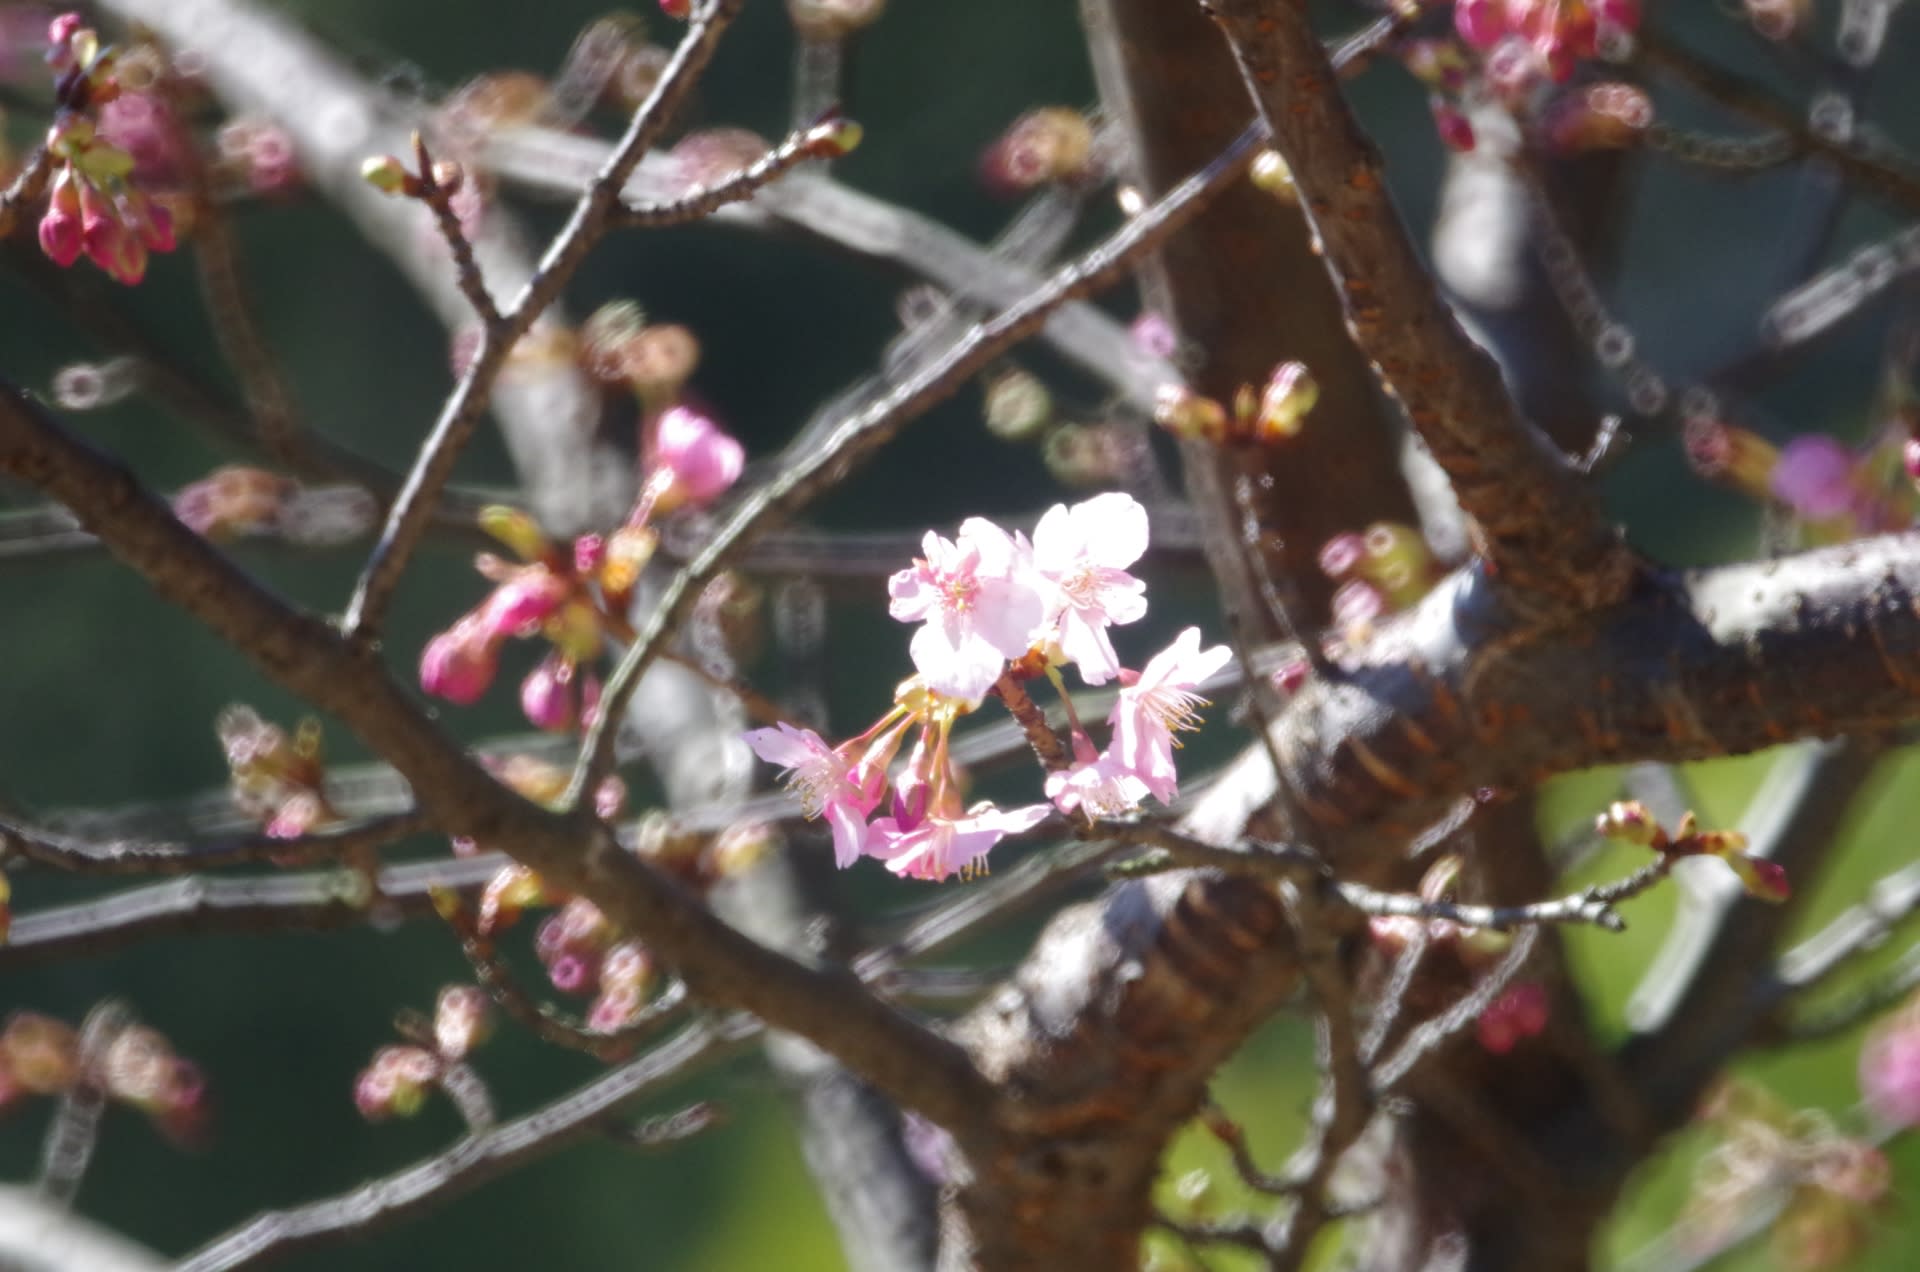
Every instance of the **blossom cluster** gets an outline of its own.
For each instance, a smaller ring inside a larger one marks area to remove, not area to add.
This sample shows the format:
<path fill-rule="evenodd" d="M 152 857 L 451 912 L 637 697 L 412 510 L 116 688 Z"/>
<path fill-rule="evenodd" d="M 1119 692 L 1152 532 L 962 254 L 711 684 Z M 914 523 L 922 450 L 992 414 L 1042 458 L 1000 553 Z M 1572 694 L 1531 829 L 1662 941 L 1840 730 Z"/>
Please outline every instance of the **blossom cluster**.
<path fill-rule="evenodd" d="M 864 733 L 831 747 L 816 732 L 784 724 L 747 733 L 746 739 L 760 757 L 784 767 L 809 816 L 825 816 L 832 828 L 836 860 L 843 868 L 868 855 L 898 874 L 936 880 L 974 871 L 1001 837 L 1031 829 L 1057 809 L 1091 818 L 1125 815 L 1150 796 L 1169 803 L 1176 795 L 1175 734 L 1197 726 L 1198 686 L 1230 659 L 1225 646 L 1202 650 L 1198 628 L 1189 628 L 1138 671 L 1123 667 L 1108 629 L 1136 622 L 1146 614 L 1145 583 L 1128 572 L 1149 545 L 1147 510 L 1129 495 L 1109 492 L 1072 506 L 1056 505 L 1042 517 L 1031 539 L 979 517 L 966 520 L 952 540 L 930 530 L 923 540 L 924 555 L 889 579 L 890 614 L 899 621 L 920 624 L 908 645 L 917 673 L 898 688 L 892 708 Z M 1019 683 L 1045 676 L 1066 697 L 1059 669 L 1069 664 L 1087 685 L 1119 684 L 1109 745 L 1101 751 L 1069 709 L 1071 759 L 1050 771 L 1045 788 L 1050 801 L 1002 811 L 989 802 L 966 806 L 950 749 L 951 726 L 995 691 L 1029 728 L 1046 729 Z M 897 776 L 892 766 L 916 725 L 920 732 Z"/>

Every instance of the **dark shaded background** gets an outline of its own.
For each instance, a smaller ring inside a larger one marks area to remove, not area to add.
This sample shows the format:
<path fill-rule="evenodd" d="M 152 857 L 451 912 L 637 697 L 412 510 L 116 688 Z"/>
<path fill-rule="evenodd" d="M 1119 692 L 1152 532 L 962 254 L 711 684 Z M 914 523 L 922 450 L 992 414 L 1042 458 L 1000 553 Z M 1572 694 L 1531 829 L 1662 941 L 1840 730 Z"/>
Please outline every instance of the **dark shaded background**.
<path fill-rule="evenodd" d="M 115 1112 L 80 1200 L 83 1211 L 164 1251 L 181 1252 L 255 1211 L 343 1189 L 448 1143 L 458 1123 L 438 1101 L 416 1122 L 370 1128 L 352 1113 L 350 1083 L 402 1007 L 422 1008 L 466 967 L 446 933 L 424 924 L 399 931 L 176 939 L 0 978 L 0 1010 L 26 1006 L 76 1019 L 103 995 L 121 995 L 206 1067 L 219 1105 L 217 1138 L 205 1153 L 182 1157 L 133 1116 Z M 600 1145 L 573 1150 L 354 1248 L 295 1260 L 294 1267 L 834 1268 L 839 1258 L 761 1067 L 749 1059 L 687 1087 L 660 1109 L 703 1095 L 727 1106 L 728 1126 L 660 1157 Z M 236 699 L 290 724 L 296 706 L 103 557 L 0 573 L 0 794 L 39 810 L 178 799 L 225 781 L 211 721 Z M 889 334 L 900 282 L 810 246 L 697 228 L 617 238 L 598 252 L 567 299 L 576 316 L 615 296 L 696 329 L 706 348 L 696 388 L 759 454 L 773 450 L 825 396 L 868 369 Z M 897 4 L 856 52 L 846 107 L 868 130 L 841 177 L 987 239 L 1010 213 L 978 188 L 975 156 L 1021 110 L 1093 101 L 1073 4 L 1012 0 Z M 445 335 L 386 264 L 323 204 L 245 213 L 240 228 L 266 325 L 314 427 L 403 467 L 448 387 Z M 1770 262 L 1793 204 L 1790 176 L 1717 182 L 1654 160 L 1636 174 L 1616 298 L 1646 354 L 1681 378 L 1724 355 L 1778 280 Z M 442 93 L 479 70 L 518 67 L 551 74 L 596 5 L 495 0 L 316 0 L 286 5 L 367 70 Z M 908 527 L 1040 507 L 1055 494 L 1034 452 L 986 436 L 971 393 L 929 418 L 819 510 L 831 526 Z M 1609 489 L 1637 541 L 1673 560 L 1706 561 L 1751 553 L 1757 514 L 1688 475 L 1669 442 L 1632 453 Z M 1869 321 L 1831 342 L 1751 418 L 1779 437 L 1814 427 L 1857 438 L 1866 429 L 1885 322 Z M 792 47 L 781 5 L 759 0 L 729 37 L 695 108 L 698 122 L 783 130 Z M 1307 1032 L 1280 1021 L 1235 1063 L 1221 1089 L 1272 1162 L 1290 1145 L 1312 1082 Z M 835 608 L 833 703 L 842 728 L 869 717 L 907 662 L 899 630 L 877 620 L 880 586 Z M 1427 224 L 1440 163 L 1420 91 L 1389 66 L 1354 91 L 1388 153 L 1409 219 Z M 225 459 L 172 419 L 136 402 L 78 418 L 77 425 L 166 488 L 198 477 Z M 1919 801 L 1909 764 L 1884 783 L 1808 920 L 1855 899 L 1866 880 L 1908 857 Z M 461 551 L 435 547 L 410 572 L 389 631 L 392 657 L 410 666 L 425 638 L 481 594 Z M 0 268 L 0 370 L 37 387 L 85 348 L 7 268 Z M 1620 1031 L 1620 1003 L 1660 938 L 1671 890 L 1636 903 L 1625 937 L 1573 934 L 1601 1018 Z M 189 362 L 220 374 L 184 261 L 163 257 L 145 287 L 115 296 Z M 505 1110 L 521 1110 L 587 1077 L 591 1063 L 526 1041 L 509 1028 L 478 1060 Z M 1823 1105 L 1851 1125 L 1857 1037 L 1753 1066 L 1791 1102 Z M 252 549 L 242 555 L 280 588 L 323 611 L 343 603 L 357 561 Z M 1681 1205 L 1686 1145 L 1630 1199 L 1609 1242 L 1615 1253 L 1637 1248 Z M 1694 777 L 1708 824 L 1732 822 L 1766 769 L 1760 758 L 1700 766 Z M 1725 60 L 1765 77 L 1778 70 L 1723 19 L 1690 6 L 1651 6 Z M 1564 835 L 1613 792 L 1607 774 L 1560 782 L 1542 804 L 1549 833 Z M 0 1123 L 0 1177 L 29 1176 L 45 1115 L 29 1108 Z M 1204 587 L 1159 580 L 1156 633 L 1194 620 L 1220 631 Z M 505 688 L 452 719 L 474 738 L 519 728 Z M 85 890 L 37 874 L 20 877 L 15 906 L 25 911 Z M 862 877 L 852 889 L 874 907 L 925 902 L 929 892 Z M 499 444 L 485 435 L 462 469 L 475 482 L 511 478 Z M 1850 212 L 1838 247 L 1868 242 L 1893 224 L 1876 209 Z M 1898 131 L 1915 123 L 1890 72 L 1876 116 Z M 1905 1215 L 1868 1267 L 1909 1267 Z M 1213 1160 L 1197 1139 L 1175 1153 L 1178 1170 Z M 1016 933 L 974 953 L 1005 961 L 1022 947 Z M 364 758 L 343 733 L 328 734 L 338 761 Z M 1920 67 L 1911 47 L 1889 52 L 1889 68 Z M 1903 1149 L 1899 1179 L 1913 1180 L 1920 1156 Z M 1589 868 L 1607 878 L 1631 864 L 1611 857 Z M 558 209 L 535 208 L 532 223 L 551 231 Z M 1674 119 L 1708 117 L 1676 97 Z"/>

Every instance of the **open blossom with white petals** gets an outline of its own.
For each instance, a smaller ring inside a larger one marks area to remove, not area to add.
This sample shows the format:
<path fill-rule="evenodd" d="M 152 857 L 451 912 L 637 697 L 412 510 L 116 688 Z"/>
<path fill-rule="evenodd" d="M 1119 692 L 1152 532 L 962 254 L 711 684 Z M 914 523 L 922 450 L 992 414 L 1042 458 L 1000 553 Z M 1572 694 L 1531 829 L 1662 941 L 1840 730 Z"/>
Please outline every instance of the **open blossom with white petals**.
<path fill-rule="evenodd" d="M 1054 587 L 1045 619 L 1066 658 L 1077 665 L 1086 684 L 1101 685 L 1119 675 L 1120 663 L 1106 630 L 1109 625 L 1132 623 L 1146 614 L 1145 583 L 1126 571 L 1145 552 L 1150 534 L 1147 510 L 1128 494 L 1110 492 L 1072 506 L 1056 505 L 1044 515 L 1035 530 L 1032 546 L 1034 570 Z"/>
<path fill-rule="evenodd" d="M 832 828 L 836 861 L 844 869 L 860 857 L 867 835 L 866 817 L 878 806 L 884 787 L 884 767 L 855 766 L 810 729 L 795 728 L 782 722 L 776 727 L 748 731 L 743 737 L 760 758 L 787 768 L 787 783 L 796 792 L 808 817 L 826 816 Z"/>
<path fill-rule="evenodd" d="M 1153 658 L 1130 685 L 1124 685 L 1109 719 L 1115 728 L 1110 753 L 1164 803 L 1170 803 L 1178 790 L 1172 751 L 1178 744 L 1173 734 L 1198 727 L 1197 709 L 1208 702 L 1192 690 L 1224 665 L 1232 655 L 1225 645 L 1201 651 L 1199 628 L 1189 626 L 1167 648 Z"/>
<path fill-rule="evenodd" d="M 930 689 L 956 699 L 978 703 L 999 676 L 1007 662 L 1026 653 L 1031 634 L 1043 619 L 1047 603 L 1030 563 L 1030 548 L 997 526 L 979 517 L 962 522 L 957 539 L 950 541 L 930 530 L 922 543 L 926 556 L 890 578 L 891 616 L 904 622 L 924 621 L 909 648 L 915 665 Z"/>
<path fill-rule="evenodd" d="M 936 810 L 906 828 L 894 817 L 877 818 L 869 828 L 867 854 L 885 861 L 889 870 L 901 876 L 937 881 L 969 869 L 1006 835 L 1028 831 L 1052 814 L 1050 806 L 1039 804 L 1003 811 L 986 801 L 957 817 Z"/>

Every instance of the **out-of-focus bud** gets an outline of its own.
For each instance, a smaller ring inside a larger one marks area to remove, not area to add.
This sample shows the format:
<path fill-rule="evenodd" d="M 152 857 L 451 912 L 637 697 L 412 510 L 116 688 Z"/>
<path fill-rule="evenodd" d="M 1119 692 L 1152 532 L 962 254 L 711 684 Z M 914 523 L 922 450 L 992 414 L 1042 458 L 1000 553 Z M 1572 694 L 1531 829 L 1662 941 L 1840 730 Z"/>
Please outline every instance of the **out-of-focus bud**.
<path fill-rule="evenodd" d="M 1164 315 L 1149 310 L 1139 313 L 1129 327 L 1129 337 L 1135 347 L 1149 357 L 1164 360 L 1173 358 L 1179 350 L 1178 335 L 1172 324 Z"/>
<path fill-rule="evenodd" d="M 227 466 L 180 490 L 173 500 L 173 512 L 184 524 L 206 538 L 220 542 L 271 529 L 278 523 L 284 503 L 298 487 L 291 480 L 255 467 Z"/>
<path fill-rule="evenodd" d="M 796 31 L 805 39 L 828 41 L 843 39 L 877 20 L 885 10 L 885 0 L 787 0 L 787 9 Z"/>
<path fill-rule="evenodd" d="M 709 871 L 715 878 L 728 878 L 747 873 L 777 847 L 779 841 L 775 829 L 766 823 L 748 822 L 727 826 L 715 836 L 708 850 Z"/>
<path fill-rule="evenodd" d="M 1228 416 L 1225 408 L 1214 399 L 1198 394 L 1182 385 L 1166 385 L 1158 391 L 1155 406 L 1155 420 L 1161 427 L 1182 440 L 1224 441 L 1228 432 Z"/>
<path fill-rule="evenodd" d="M 683 405 L 666 410 L 655 423 L 648 459 L 650 489 L 664 473 L 666 483 L 656 495 L 655 509 L 664 513 L 682 505 L 704 506 L 732 486 L 744 469 L 744 447 L 709 416 Z"/>
<path fill-rule="evenodd" d="M 1298 192 L 1290 169 L 1283 156 L 1278 151 L 1268 148 L 1257 154 L 1249 170 L 1249 177 L 1255 187 L 1285 203 L 1294 204 L 1298 202 Z"/>
<path fill-rule="evenodd" d="M 1654 118 L 1650 97 L 1636 86 L 1615 82 L 1597 83 L 1559 96 L 1549 107 L 1542 124 L 1542 136 L 1547 146 L 1556 153 L 1572 154 L 1601 149 L 1623 149 L 1638 145 Z"/>
<path fill-rule="evenodd" d="M 1749 22 L 1759 34 L 1770 40 L 1781 41 L 1789 39 L 1806 28 L 1813 15 L 1813 0 L 1743 0 L 1743 6 Z"/>
<path fill-rule="evenodd" d="M 1094 152 L 1094 135 L 1091 123 L 1082 112 L 1063 107 L 1046 107 L 1022 115 L 983 155 L 980 167 L 982 179 L 991 191 L 1012 196 L 1053 181 L 1078 181 L 1091 174 Z"/>
<path fill-rule="evenodd" d="M 829 159 L 844 157 L 858 148 L 864 137 L 864 127 L 855 120 L 837 117 L 816 125 L 806 133 L 805 144 L 810 153 L 820 158 Z"/>
<path fill-rule="evenodd" d="M 579 327 L 577 346 L 582 367 L 598 381 L 616 383 L 626 379 L 627 348 L 645 326 L 645 315 L 640 306 L 631 300 L 618 300 L 605 303 L 592 313 Z"/>
<path fill-rule="evenodd" d="M 1483 1011 L 1476 1022 L 1476 1034 L 1482 1047 L 1492 1054 L 1506 1054 L 1524 1039 L 1537 1035 L 1546 1027 L 1549 1011 L 1549 1002 L 1544 986 L 1533 980 L 1510 986 Z"/>
<path fill-rule="evenodd" d="M 1651 812 L 1639 801 L 1616 801 L 1596 818 L 1595 831 L 1600 836 L 1649 847 L 1664 847 L 1666 836 Z"/>
<path fill-rule="evenodd" d="M 1509 31 L 1506 0 L 1456 0 L 1454 7 L 1455 28 L 1463 41 L 1470 47 L 1484 51 L 1493 48 Z"/>
<path fill-rule="evenodd" d="M 988 430 L 997 437 L 1010 442 L 1028 441 L 1037 436 L 1052 419 L 1052 396 L 1043 382 L 1035 375 L 1017 368 L 1010 368 L 994 376 L 985 389 L 985 420 Z"/>
<path fill-rule="evenodd" d="M 511 926 L 527 908 L 550 903 L 554 898 L 538 874 L 516 864 L 503 867 L 489 882 L 483 891 L 478 911 L 477 928 L 483 934 L 492 934 Z"/>
<path fill-rule="evenodd" d="M 1448 149 L 1457 153 L 1473 152 L 1477 143 L 1475 131 L 1470 120 L 1464 112 L 1448 98 L 1435 94 L 1429 96 L 1429 106 L 1434 122 L 1436 134 Z"/>
<path fill-rule="evenodd" d="M 764 138 L 748 130 L 736 128 L 716 128 L 690 133 L 674 146 L 671 153 L 677 174 L 683 186 L 689 190 L 716 185 L 757 161 L 769 152 L 770 146 Z"/>
<path fill-rule="evenodd" d="M 442 1057 L 454 1060 L 463 1059 L 490 1037 L 493 1031 L 493 1004 L 485 991 L 474 985 L 457 984 L 444 987 L 437 998 L 433 1027 L 435 1043 Z"/>
<path fill-rule="evenodd" d="M 1805 434 L 1793 439 L 1779 452 L 1779 460 L 1771 476 L 1771 493 L 1801 518 L 1816 521 L 1837 517 L 1849 512 L 1862 496 L 1856 456 L 1848 447 L 1833 438 L 1819 434 Z"/>
<path fill-rule="evenodd" d="M 1764 439 L 1748 430 L 1702 415 L 1688 421 L 1683 428 L 1683 445 L 1690 463 L 1701 475 L 1727 484 L 1744 493 L 1757 498 L 1769 498 L 1772 493 L 1772 477 L 1780 456 L 1779 451 Z"/>
<path fill-rule="evenodd" d="M 417 197 L 421 189 L 418 179 L 411 174 L 400 159 L 391 155 L 383 155 L 369 158 L 363 161 L 360 172 L 362 179 L 384 194 Z"/>
<path fill-rule="evenodd" d="M 354 1088 L 354 1102 L 360 1114 L 370 1122 L 382 1121 L 392 1117 L 412 1117 L 423 1107 L 426 1096 L 439 1077 L 441 1061 L 430 1052 L 419 1046 L 390 1046 L 379 1049 L 368 1067 L 359 1075 Z"/>
<path fill-rule="evenodd" d="M 1307 367 L 1299 362 L 1285 362 L 1275 368 L 1261 396 L 1254 435 L 1256 440 L 1265 441 L 1281 440 L 1295 436 L 1301 431 L 1306 416 L 1317 402 L 1320 389 Z"/>
<path fill-rule="evenodd" d="M 621 368 L 624 377 L 643 402 L 655 405 L 671 402 L 680 392 L 699 364 L 700 343 L 691 330 L 679 324 L 651 324 L 635 333 L 624 347 Z"/>
<path fill-rule="evenodd" d="M 79 1055 L 78 1037 L 74 1030 L 62 1021 L 35 1012 L 13 1011 L 0 1034 L 0 1068 L 7 1073 L 10 1085 L 35 1095 L 56 1094 L 70 1089 L 78 1075 Z"/>
<path fill-rule="evenodd" d="M 1053 428 L 1042 443 L 1042 459 L 1050 474 L 1065 485 L 1078 488 L 1111 486 L 1129 471 L 1135 453 L 1131 439 L 1119 430 L 1104 424 L 1063 423 Z"/>

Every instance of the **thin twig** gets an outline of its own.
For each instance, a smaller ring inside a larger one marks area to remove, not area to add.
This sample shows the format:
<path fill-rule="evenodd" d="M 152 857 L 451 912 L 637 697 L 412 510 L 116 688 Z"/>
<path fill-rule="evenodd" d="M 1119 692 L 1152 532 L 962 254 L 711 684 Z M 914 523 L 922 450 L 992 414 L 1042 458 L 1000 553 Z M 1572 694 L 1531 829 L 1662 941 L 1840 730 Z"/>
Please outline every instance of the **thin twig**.
<path fill-rule="evenodd" d="M 51 153 L 43 143 L 29 154 L 22 169 L 5 191 L 0 193 L 0 241 L 13 233 L 22 211 L 36 205 L 44 194 L 53 169 Z"/>
<path fill-rule="evenodd" d="M 446 1151 L 336 1197 L 285 1210 L 263 1213 L 182 1259 L 174 1272 L 218 1272 L 361 1236 L 439 1204 L 570 1142 L 605 1133 L 606 1121 L 620 1107 L 666 1083 L 734 1052 L 760 1032 L 760 1023 L 742 1014 L 692 1025 L 649 1053 L 528 1115 L 460 1140 Z"/>
<path fill-rule="evenodd" d="M 452 179 L 443 182 L 421 133 L 415 131 L 412 140 L 420 189 L 419 200 L 429 209 L 454 262 L 456 282 L 486 329 L 491 330 L 501 326 L 503 319 L 486 284 L 471 241 L 451 203 L 465 175 L 458 172 Z"/>
<path fill-rule="evenodd" d="M 279 866 L 346 860 L 361 852 L 430 830 L 428 818 L 411 810 L 348 827 L 320 831 L 294 838 L 250 835 L 199 843 L 148 841 L 126 839 L 94 842 L 45 829 L 29 828 L 0 818 L 0 862 L 13 855 L 68 873 L 100 875 L 176 874 L 230 866 L 268 864 Z"/>
<path fill-rule="evenodd" d="M 1670 73 L 1716 103 L 1779 130 L 1803 153 L 1816 155 L 1833 165 L 1847 180 L 1868 193 L 1893 202 L 1910 214 L 1920 214 L 1920 175 L 1906 159 L 1885 147 L 1829 136 L 1808 125 L 1803 109 L 1777 99 L 1770 91 L 1712 63 L 1669 38 L 1650 30 L 1642 30 L 1635 43 L 1643 59 L 1655 68 Z"/>
<path fill-rule="evenodd" d="M 626 228 L 663 228 L 703 219 L 721 207 L 747 200 L 788 172 L 811 160 L 829 158 L 840 152 L 827 141 L 835 124 L 821 124 L 794 132 L 756 161 L 709 185 L 701 185 L 677 197 L 661 201 L 622 205 L 611 219 L 612 226 Z"/>

